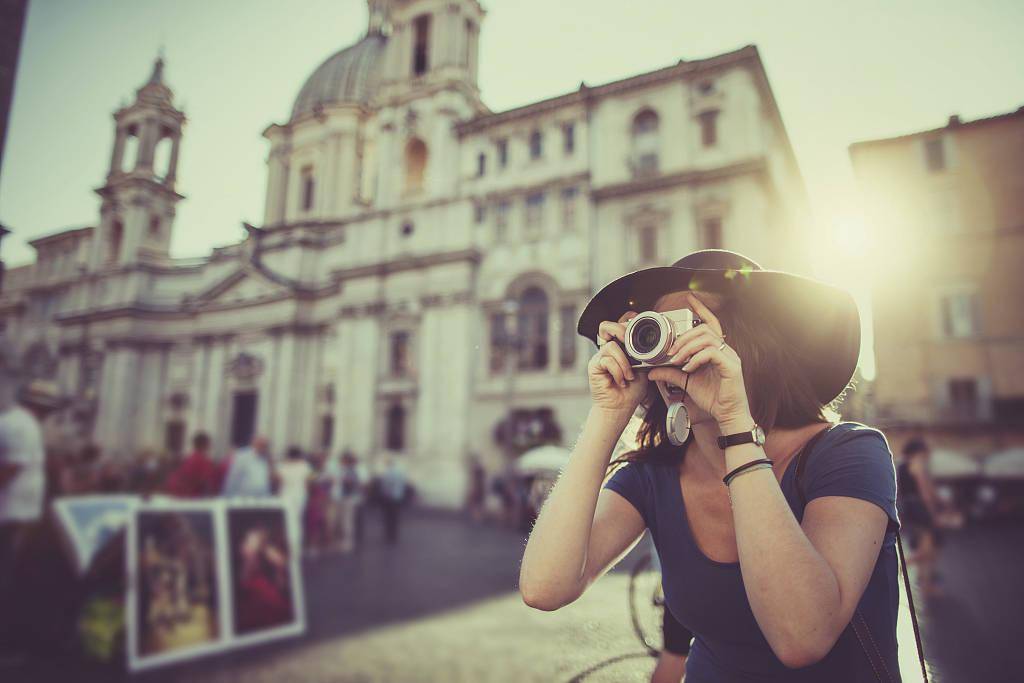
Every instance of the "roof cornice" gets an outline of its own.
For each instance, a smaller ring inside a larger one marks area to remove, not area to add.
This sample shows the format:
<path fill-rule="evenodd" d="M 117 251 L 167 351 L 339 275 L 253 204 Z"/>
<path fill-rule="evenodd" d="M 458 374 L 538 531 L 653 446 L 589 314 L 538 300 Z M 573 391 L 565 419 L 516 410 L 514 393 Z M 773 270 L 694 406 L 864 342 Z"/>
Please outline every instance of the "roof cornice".
<path fill-rule="evenodd" d="M 455 129 L 460 136 L 477 132 L 488 128 L 535 115 L 551 110 L 575 104 L 584 103 L 630 90 L 645 87 L 662 82 L 706 74 L 710 71 L 732 66 L 751 59 L 759 61 L 756 46 L 749 45 L 737 50 L 701 60 L 686 61 L 680 60 L 677 64 L 634 76 L 593 87 L 582 84 L 578 90 L 501 112 L 482 115 L 458 124 Z"/>

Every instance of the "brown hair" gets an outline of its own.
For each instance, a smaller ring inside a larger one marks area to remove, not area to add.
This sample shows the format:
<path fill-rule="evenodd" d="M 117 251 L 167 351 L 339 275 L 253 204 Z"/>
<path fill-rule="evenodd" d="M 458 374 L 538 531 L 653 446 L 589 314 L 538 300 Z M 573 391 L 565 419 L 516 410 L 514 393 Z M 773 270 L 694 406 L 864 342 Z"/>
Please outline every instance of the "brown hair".
<path fill-rule="evenodd" d="M 818 399 L 806 373 L 802 371 L 800 359 L 781 329 L 741 299 L 723 297 L 723 306 L 714 313 L 727 333 L 730 346 L 736 351 L 742 361 L 743 375 L 752 417 L 768 434 L 775 428 L 798 428 L 815 422 L 828 423 L 837 421 L 839 417 L 833 408 L 842 400 L 841 396 L 826 407 Z M 676 463 L 683 459 L 689 441 L 681 447 L 673 447 L 668 440 L 665 426 L 667 407 L 653 381 L 642 404 L 645 409 L 637 437 L 638 448 L 613 461 L 612 466 L 624 461 L 643 460 Z"/>

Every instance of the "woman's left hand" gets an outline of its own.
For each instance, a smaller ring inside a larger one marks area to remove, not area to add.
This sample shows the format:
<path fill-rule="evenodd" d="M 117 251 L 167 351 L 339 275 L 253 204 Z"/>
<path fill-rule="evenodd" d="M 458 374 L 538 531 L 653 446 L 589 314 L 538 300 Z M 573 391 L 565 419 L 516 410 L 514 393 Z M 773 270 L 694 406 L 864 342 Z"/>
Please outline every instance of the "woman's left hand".
<path fill-rule="evenodd" d="M 743 378 L 740 358 L 734 350 L 724 342 L 723 329 L 714 314 L 692 293 L 686 294 L 691 310 L 702 323 L 681 335 L 670 348 L 671 357 L 669 364 L 677 367 L 657 367 L 648 372 L 649 380 L 666 382 L 684 388 L 693 403 L 698 407 L 708 413 L 720 424 L 750 422 L 749 406 Z M 747 424 L 740 429 L 750 428 Z"/>

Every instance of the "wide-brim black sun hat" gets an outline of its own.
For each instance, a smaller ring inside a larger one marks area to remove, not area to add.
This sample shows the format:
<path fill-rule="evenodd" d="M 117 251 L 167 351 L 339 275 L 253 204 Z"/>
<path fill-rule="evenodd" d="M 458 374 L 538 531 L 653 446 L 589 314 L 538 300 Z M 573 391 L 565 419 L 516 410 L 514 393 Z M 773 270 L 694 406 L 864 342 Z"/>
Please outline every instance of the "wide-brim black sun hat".
<path fill-rule="evenodd" d="M 859 313 L 853 297 L 843 290 L 809 278 L 781 271 L 767 270 L 743 255 L 728 250 L 704 250 L 691 253 L 669 266 L 648 268 L 627 274 L 607 284 L 592 298 L 580 317 L 577 332 L 597 344 L 597 334 L 601 321 L 616 321 L 628 310 L 640 312 L 652 309 L 658 298 L 668 293 L 685 290 L 710 292 L 743 299 L 755 306 L 762 316 L 772 320 L 790 342 L 821 403 L 829 404 L 845 390 L 854 374 L 859 356 L 861 335 Z"/>

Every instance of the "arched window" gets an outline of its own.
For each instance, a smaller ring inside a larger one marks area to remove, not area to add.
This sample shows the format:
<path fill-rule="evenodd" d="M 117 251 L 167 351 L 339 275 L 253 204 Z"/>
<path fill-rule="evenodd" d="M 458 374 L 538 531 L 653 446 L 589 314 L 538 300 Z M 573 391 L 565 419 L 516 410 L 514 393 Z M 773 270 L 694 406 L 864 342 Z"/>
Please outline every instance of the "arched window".
<path fill-rule="evenodd" d="M 156 179 L 161 181 L 165 179 L 170 172 L 171 152 L 173 141 L 169 134 L 165 134 L 157 143 L 154 149 L 153 166 L 153 174 Z"/>
<path fill-rule="evenodd" d="M 137 162 L 139 143 L 138 130 L 136 126 L 132 125 L 125 130 L 119 170 L 125 172 L 134 170 Z"/>
<path fill-rule="evenodd" d="M 518 310 L 519 366 L 520 370 L 542 370 L 547 368 L 549 357 L 549 303 L 547 295 L 540 287 L 532 286 L 524 290 L 520 296 Z"/>
<path fill-rule="evenodd" d="M 413 22 L 413 27 L 414 31 L 413 40 L 413 61 L 412 68 L 414 76 L 419 76 L 424 74 L 428 71 L 430 63 L 429 49 L 430 41 L 431 16 L 427 14 L 417 17 Z"/>
<path fill-rule="evenodd" d="M 531 160 L 536 160 L 541 158 L 543 154 L 543 135 L 538 129 L 531 132 L 529 139 L 529 150 Z"/>
<path fill-rule="evenodd" d="M 644 109 L 635 116 L 632 126 L 633 150 L 633 166 L 634 174 L 640 176 L 657 173 L 659 165 L 659 117 L 652 109 Z"/>
<path fill-rule="evenodd" d="M 418 138 L 413 138 L 407 143 L 405 151 L 405 188 L 407 193 L 423 191 L 428 154 L 426 144 Z"/>
<path fill-rule="evenodd" d="M 394 403 L 388 409 L 386 413 L 386 421 L 385 446 L 387 450 L 396 451 L 403 451 L 405 443 L 405 421 L 406 415 L 404 407 L 399 403 Z"/>

